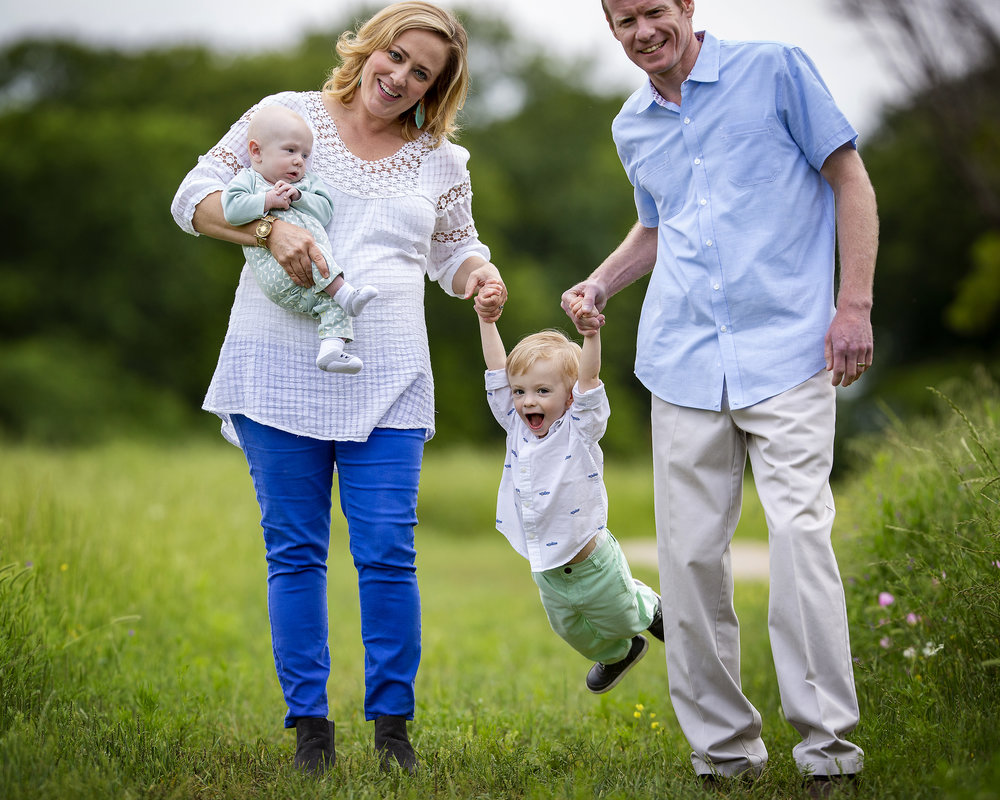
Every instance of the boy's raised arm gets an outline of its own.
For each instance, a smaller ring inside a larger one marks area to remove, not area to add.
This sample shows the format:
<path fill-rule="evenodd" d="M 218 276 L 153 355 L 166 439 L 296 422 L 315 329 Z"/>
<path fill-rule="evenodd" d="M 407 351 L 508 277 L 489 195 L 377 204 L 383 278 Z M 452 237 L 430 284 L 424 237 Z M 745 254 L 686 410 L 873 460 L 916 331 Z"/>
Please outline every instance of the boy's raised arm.
<path fill-rule="evenodd" d="M 581 392 L 585 392 L 597 388 L 601 382 L 599 377 L 601 360 L 601 349 L 600 328 L 595 328 L 584 334 L 581 359 L 579 364 L 578 385 Z"/>
<path fill-rule="evenodd" d="M 581 392 L 589 391 L 598 387 L 601 382 L 599 377 L 601 362 L 600 324 L 604 324 L 602 319 L 601 323 L 591 328 L 585 328 L 581 331 L 584 338 L 578 376 L 578 384 Z M 583 317 L 603 317 L 595 308 L 585 315 L 582 310 L 583 297 L 576 297 L 569 311 L 576 320 Z"/>
<path fill-rule="evenodd" d="M 480 319 L 480 328 L 484 358 L 487 369 L 492 371 L 504 369 L 506 360 L 506 355 L 503 343 L 495 323 L 491 322 L 486 322 Z"/>
<path fill-rule="evenodd" d="M 480 314 L 479 319 L 483 353 L 487 370 L 491 371 L 504 369 L 506 361 L 506 352 L 498 330 L 494 321 L 486 322 Z M 488 295 L 499 291 L 498 285 L 493 285 L 494 282 L 488 282 L 480 291 L 480 295 Z"/>

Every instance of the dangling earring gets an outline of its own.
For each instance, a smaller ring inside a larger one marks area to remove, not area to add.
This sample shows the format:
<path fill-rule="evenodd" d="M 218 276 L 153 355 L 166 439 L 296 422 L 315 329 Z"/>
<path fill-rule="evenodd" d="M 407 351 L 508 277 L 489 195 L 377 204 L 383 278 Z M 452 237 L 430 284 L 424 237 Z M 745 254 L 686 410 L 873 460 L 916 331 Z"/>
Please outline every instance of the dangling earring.
<path fill-rule="evenodd" d="M 415 113 L 415 123 L 418 129 L 422 129 L 425 121 L 425 109 L 423 99 L 418 104 Z"/>
<path fill-rule="evenodd" d="M 359 76 L 359 78 L 357 84 L 357 88 L 360 88 L 362 84 L 363 76 Z"/>

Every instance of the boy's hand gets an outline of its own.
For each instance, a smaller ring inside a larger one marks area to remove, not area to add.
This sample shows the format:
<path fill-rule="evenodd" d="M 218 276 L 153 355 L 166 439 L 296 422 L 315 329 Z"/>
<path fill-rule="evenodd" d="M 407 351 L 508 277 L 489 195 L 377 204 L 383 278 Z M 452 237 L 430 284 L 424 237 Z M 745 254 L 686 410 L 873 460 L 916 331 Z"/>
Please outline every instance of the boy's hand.
<path fill-rule="evenodd" d="M 488 279 L 481 286 L 474 299 L 474 307 L 481 320 L 485 322 L 496 322 L 502 312 L 504 302 L 506 298 L 506 290 L 503 283 L 495 279 Z"/>
<path fill-rule="evenodd" d="M 561 306 L 573 322 L 579 333 L 585 336 L 600 328 L 604 323 L 604 317 L 601 311 L 606 305 L 608 297 L 603 285 L 590 279 L 575 286 L 563 293 L 561 300 Z"/>
<path fill-rule="evenodd" d="M 582 295 L 577 295 L 568 300 L 569 307 L 568 311 L 578 330 L 585 337 L 590 337 L 599 334 L 601 326 L 605 324 L 605 316 L 592 305 L 586 302 Z"/>

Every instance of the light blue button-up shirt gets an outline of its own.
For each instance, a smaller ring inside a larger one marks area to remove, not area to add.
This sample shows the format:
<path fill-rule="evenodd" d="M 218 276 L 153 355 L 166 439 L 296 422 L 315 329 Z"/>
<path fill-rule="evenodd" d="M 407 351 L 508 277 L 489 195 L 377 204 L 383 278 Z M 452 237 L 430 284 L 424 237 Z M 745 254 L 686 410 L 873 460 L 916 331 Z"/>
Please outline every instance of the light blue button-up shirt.
<path fill-rule="evenodd" d="M 706 33 L 694 68 L 683 85 L 681 106 L 659 99 L 648 82 L 627 100 L 612 126 L 622 165 L 633 185 L 640 224 L 658 230 L 657 262 L 651 275 L 639 322 L 635 375 L 655 395 L 675 405 L 720 410 L 724 386 L 731 408 L 747 407 L 796 386 L 824 368 L 824 338 L 834 312 L 834 259 L 835 221 L 833 192 L 819 171 L 828 156 L 841 145 L 856 142 L 857 133 L 841 113 L 810 59 L 801 51 L 775 42 L 723 42 Z"/>

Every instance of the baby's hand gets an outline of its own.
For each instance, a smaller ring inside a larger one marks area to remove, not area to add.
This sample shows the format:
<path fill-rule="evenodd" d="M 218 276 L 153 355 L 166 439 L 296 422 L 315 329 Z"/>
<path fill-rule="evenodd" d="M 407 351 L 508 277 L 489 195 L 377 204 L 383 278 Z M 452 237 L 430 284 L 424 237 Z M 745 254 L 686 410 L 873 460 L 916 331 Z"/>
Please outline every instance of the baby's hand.
<path fill-rule="evenodd" d="M 278 191 L 278 187 L 276 183 L 275 187 L 268 191 L 265 198 L 265 213 L 271 210 L 276 209 L 286 210 L 290 207 L 291 202 L 285 195 Z"/>
<path fill-rule="evenodd" d="M 274 185 L 274 191 L 278 193 L 278 196 L 286 198 L 290 202 L 294 202 L 300 199 L 301 195 L 301 191 L 294 185 L 283 180 L 278 180 Z"/>

